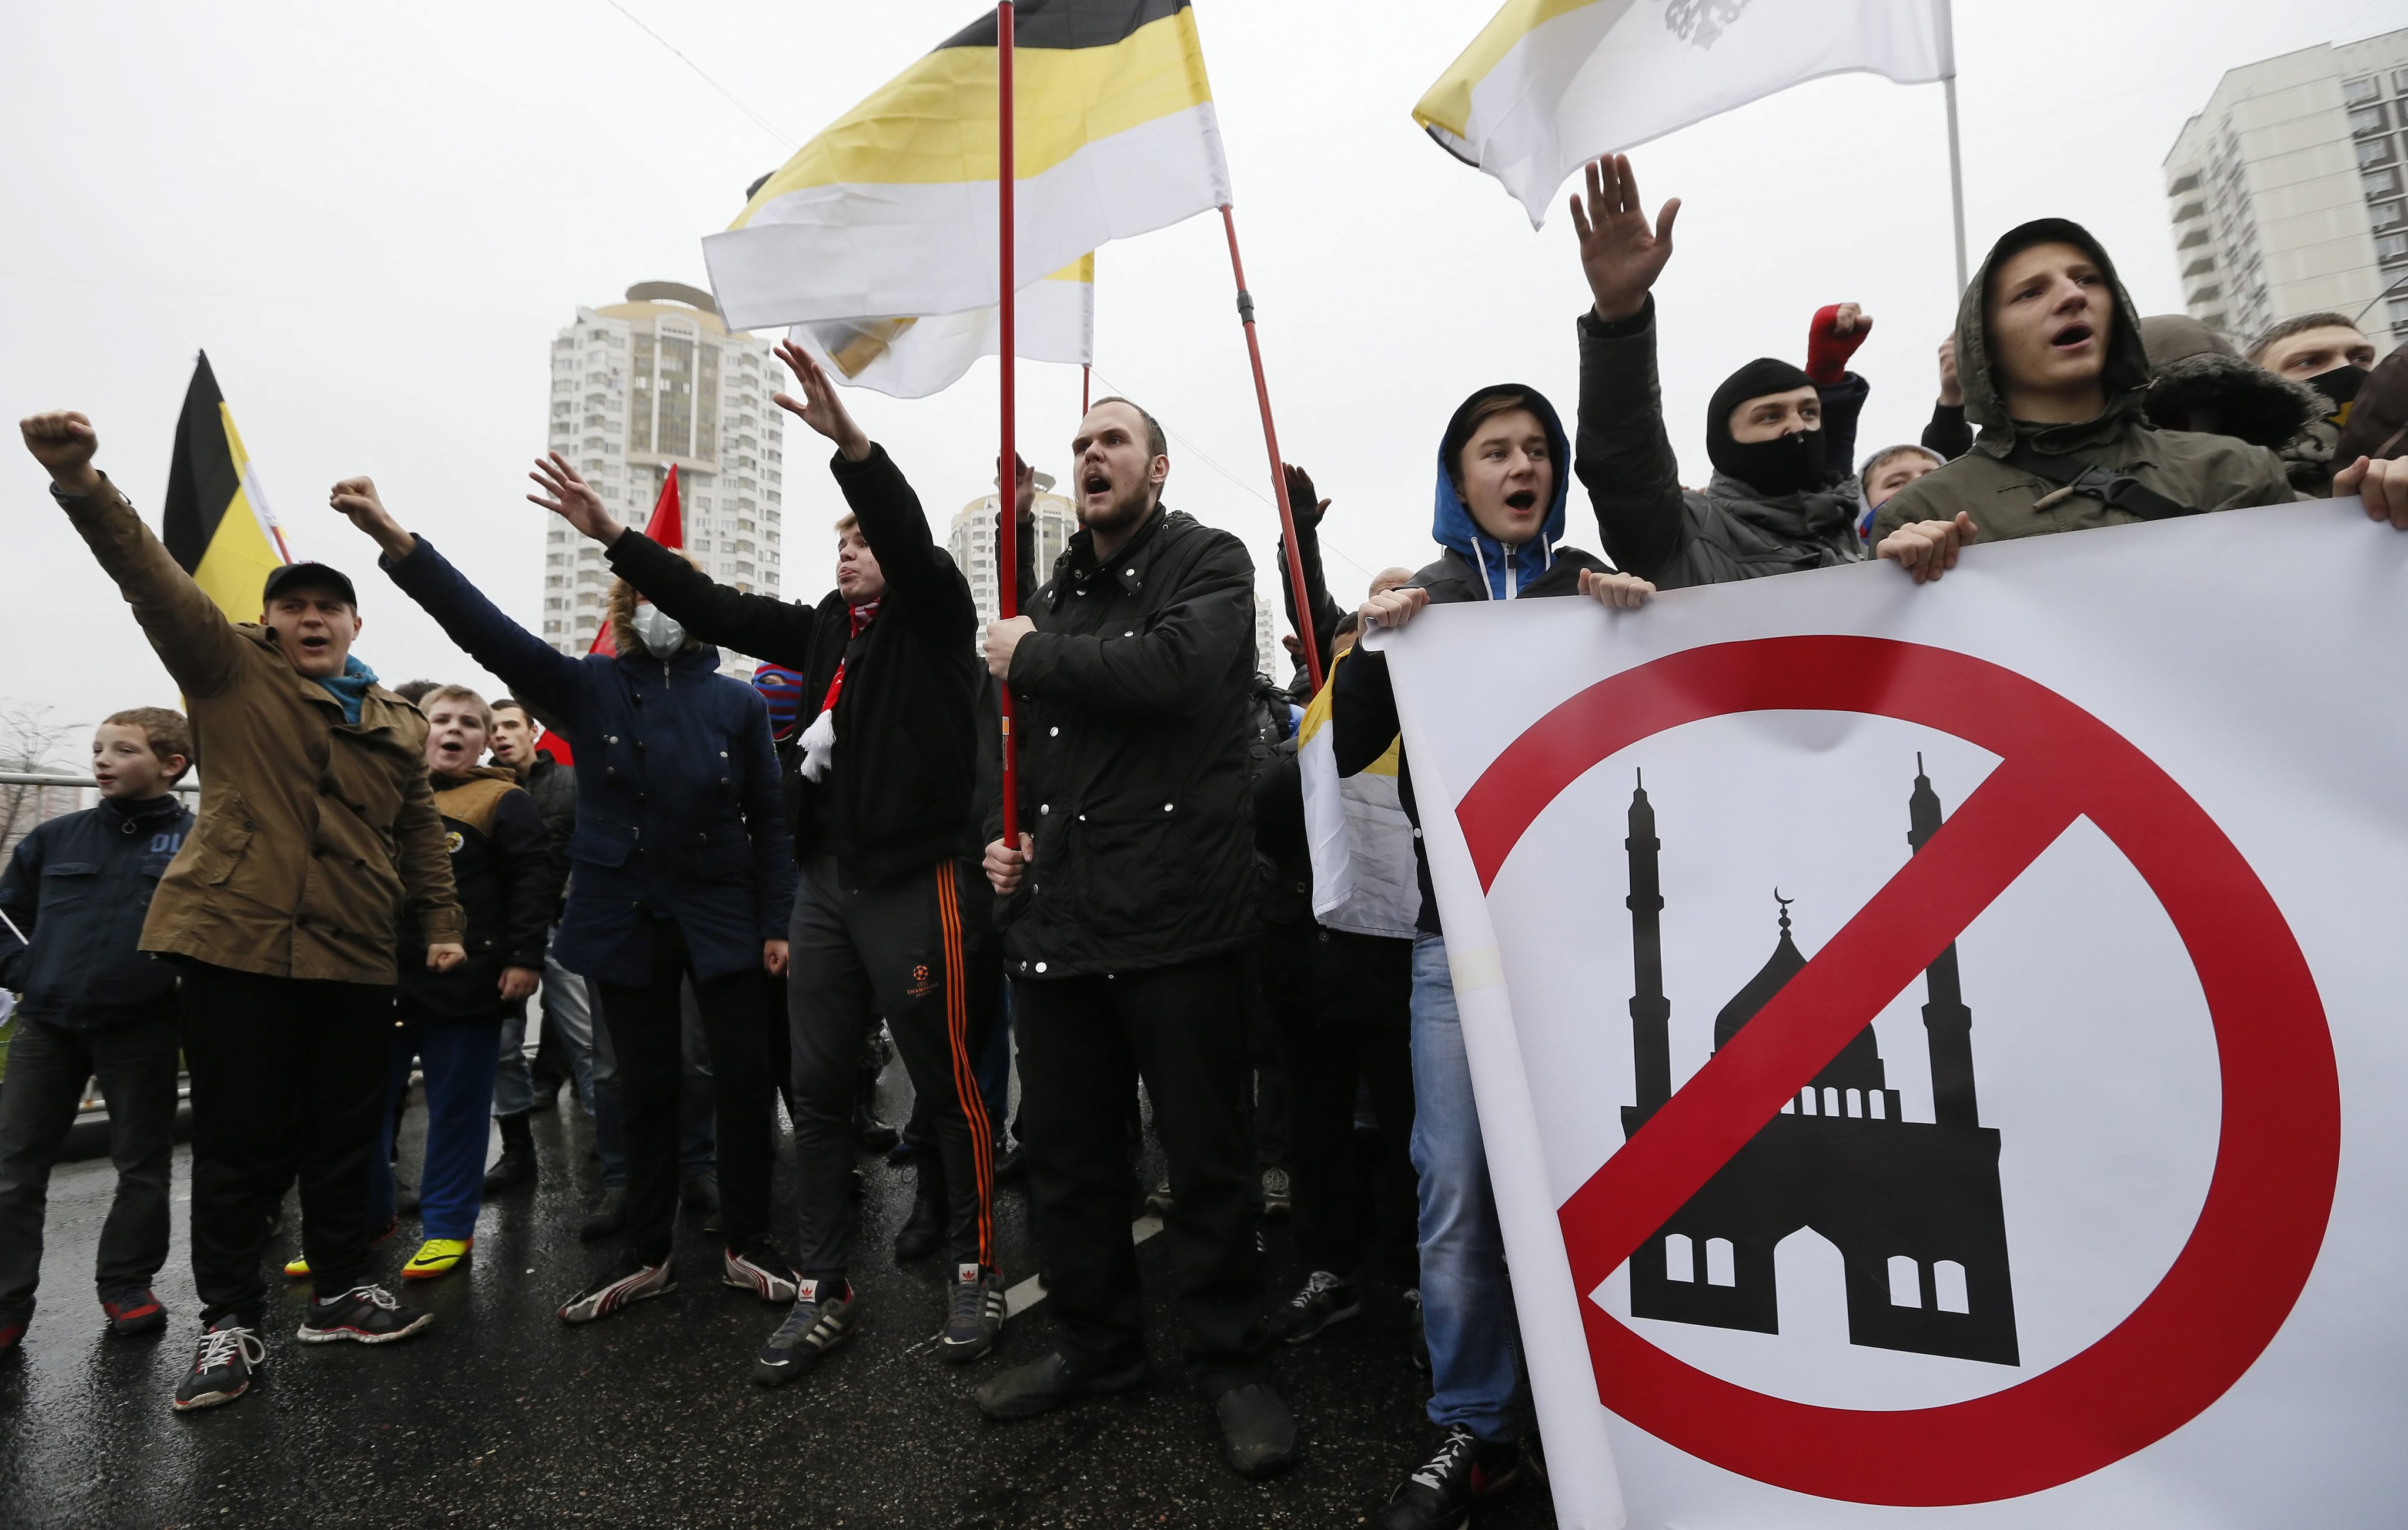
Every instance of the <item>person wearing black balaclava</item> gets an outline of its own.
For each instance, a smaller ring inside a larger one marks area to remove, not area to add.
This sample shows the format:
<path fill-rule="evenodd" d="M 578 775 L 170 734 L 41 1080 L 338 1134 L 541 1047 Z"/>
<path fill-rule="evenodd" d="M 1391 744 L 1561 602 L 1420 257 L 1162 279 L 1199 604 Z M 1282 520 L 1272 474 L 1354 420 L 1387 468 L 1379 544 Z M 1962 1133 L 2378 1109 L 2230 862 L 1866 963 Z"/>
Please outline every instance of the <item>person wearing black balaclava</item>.
<path fill-rule="evenodd" d="M 1669 202 L 1651 229 L 1627 157 L 1616 155 L 1586 166 L 1586 196 L 1572 198 L 1572 217 L 1595 305 L 1580 318 L 1581 380 L 1575 469 L 1596 506 L 1608 555 L 1619 568 L 1669 589 L 1854 563 L 1866 555 L 1856 527 L 1861 502 L 1852 465 L 1856 423 L 1869 388 L 1843 362 L 1871 324 L 1852 304 L 1824 309 L 1810 334 L 1810 369 L 1764 357 L 1742 366 L 1716 390 L 1707 410 L 1707 450 L 1715 471 L 1704 491 L 1684 489 L 1664 424 L 1656 360 L 1656 311 L 1650 289 L 1669 259 L 1678 199 Z"/>

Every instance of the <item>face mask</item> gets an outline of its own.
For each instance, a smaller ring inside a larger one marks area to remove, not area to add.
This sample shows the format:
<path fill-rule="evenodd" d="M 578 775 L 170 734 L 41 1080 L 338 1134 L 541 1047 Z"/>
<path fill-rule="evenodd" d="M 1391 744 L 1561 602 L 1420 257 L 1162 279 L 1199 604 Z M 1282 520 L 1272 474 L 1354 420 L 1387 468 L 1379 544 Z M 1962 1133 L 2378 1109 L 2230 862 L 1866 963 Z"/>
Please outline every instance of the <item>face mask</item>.
<path fill-rule="evenodd" d="M 1821 483 L 1826 470 L 1823 432 L 1819 429 L 1784 435 L 1772 440 L 1743 443 L 1727 438 L 1710 443 L 1710 456 L 1719 469 L 1770 497 L 1779 497 L 1814 488 Z"/>
<path fill-rule="evenodd" d="M 2306 379 L 2306 384 L 2331 403 L 2333 415 L 2343 414 L 2359 393 L 2368 375 L 2367 371 L 2355 365 L 2344 365 Z"/>
<path fill-rule="evenodd" d="M 654 606 L 640 606 L 633 614 L 631 623 L 647 650 L 653 657 L 665 659 L 677 652 L 685 643 L 685 631 L 681 623 Z"/>

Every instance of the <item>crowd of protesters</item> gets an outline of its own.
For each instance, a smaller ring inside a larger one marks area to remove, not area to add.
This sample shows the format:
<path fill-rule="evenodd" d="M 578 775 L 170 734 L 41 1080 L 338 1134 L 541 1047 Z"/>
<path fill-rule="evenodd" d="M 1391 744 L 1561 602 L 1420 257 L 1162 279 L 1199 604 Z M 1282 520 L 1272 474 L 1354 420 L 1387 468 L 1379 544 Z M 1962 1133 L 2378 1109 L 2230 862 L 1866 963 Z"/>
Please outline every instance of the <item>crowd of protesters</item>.
<path fill-rule="evenodd" d="M 233 1402 L 267 1358 L 265 1253 L 286 1191 L 299 1183 L 306 1341 L 393 1342 L 431 1323 L 376 1279 L 378 1244 L 418 1217 L 403 1280 L 439 1278 L 470 1261 L 481 1204 L 537 1173 L 528 1118 L 566 1080 L 594 1124 L 604 1189 L 580 1232 L 618 1245 L 558 1314 L 581 1325 L 676 1291 L 679 1203 L 703 1209 L 721 1281 L 781 1310 L 750 1364 L 762 1384 L 792 1382 L 862 1328 L 854 1168 L 881 1028 L 911 1081 L 917 1191 L 895 1252 L 951 1263 L 937 1352 L 961 1364 L 995 1350 L 1008 1312 L 993 1207 L 1006 1167 L 1024 1168 L 1051 1347 L 974 1388 L 989 1418 L 1019 1420 L 1147 1379 L 1133 1216 L 1161 1215 L 1191 1372 L 1240 1475 L 1283 1471 L 1299 1448 L 1273 1357 L 1384 1300 L 1428 1379 L 1437 1444 L 1376 1510 L 1390 1530 L 1453 1526 L 1541 1466 L 1451 968 L 1384 658 L 1355 640 L 1437 604 L 1574 596 L 1637 610 L 1661 591 L 1890 559 L 1917 583 L 1943 578 L 1967 544 L 2338 494 L 2408 530 L 2408 370 L 2337 313 L 2298 316 L 2239 349 L 2187 318 L 2142 319 L 2095 238 L 2065 220 L 2029 222 L 2000 237 L 1963 295 L 1923 438 L 1855 457 L 1867 381 L 1847 367 L 1874 321 L 1852 302 L 1813 315 L 1801 365 L 1759 357 L 1716 388 L 1702 423 L 1711 478 L 1684 487 L 1660 401 L 1655 283 L 1670 256 L 1677 201 L 1650 217 L 1624 157 L 1593 163 L 1570 208 L 1593 305 L 1578 318 L 1579 400 L 1572 429 L 1533 387 L 1482 386 L 1444 422 L 1434 466 L 1434 562 L 1383 572 L 1349 612 L 1323 579 L 1314 482 L 1289 467 L 1298 567 L 1288 613 L 1331 666 L 1322 690 L 1254 671 L 1254 565 L 1240 540 L 1168 507 L 1165 431 L 1128 399 L 1096 403 L 1069 444 L 1079 534 L 1040 583 L 1022 536 L 1021 614 L 985 625 L 901 468 L 854 422 L 819 365 L 784 346 L 799 392 L 777 401 L 828 441 L 842 494 L 836 589 L 811 607 L 733 591 L 617 519 L 564 458 L 538 460 L 531 499 L 608 550 L 613 653 L 566 657 L 506 615 L 355 477 L 329 497 L 380 549 L 379 567 L 512 694 L 426 683 L 389 692 L 353 651 L 362 606 L 351 579 L 321 563 L 276 569 L 255 624 L 222 616 L 97 466 L 94 426 L 67 411 L 22 421 L 24 442 L 187 699 L 111 715 L 93 739 L 100 804 L 30 835 L 0 879 L 0 981 L 23 994 L 0 1111 L 0 1351 L 17 1346 L 34 1311 L 47 1178 L 88 1078 L 101 1080 L 120 1180 L 94 1277 L 111 1331 L 157 1330 L 179 1051 L 192 1080 L 192 1257 L 202 1328 L 176 1409 Z M 1352 882 L 1315 887 L 1299 739 L 1331 727 Z M 794 1253 L 770 1236 L 779 1094 L 796 1146 Z M 395 1114 L 421 1077 L 426 1147 L 415 1186 L 394 1174 Z M 1013 838 L 1005 838 L 999 724 L 1008 691 L 1019 744 Z M 1293 1215 L 1297 1269 L 1268 1268 L 1259 1220 Z M 1594 509 L 1602 556 L 1565 544 L 1575 477 Z M 527 1000 L 541 993 L 544 1082 L 527 1075 Z M 722 646 L 759 661 L 752 686 L 720 674 Z M 1138 1172 L 1149 1131 L 1168 1168 L 1151 1193 Z M 1028 522 L 1033 475 L 1016 463 L 1013 515 Z M 1003 1080 L 1015 1065 L 1021 1090 L 1011 1148 Z M 538 750 L 540 728 L 568 741 L 571 765 Z M 173 788 L 201 768 L 197 819 Z"/>

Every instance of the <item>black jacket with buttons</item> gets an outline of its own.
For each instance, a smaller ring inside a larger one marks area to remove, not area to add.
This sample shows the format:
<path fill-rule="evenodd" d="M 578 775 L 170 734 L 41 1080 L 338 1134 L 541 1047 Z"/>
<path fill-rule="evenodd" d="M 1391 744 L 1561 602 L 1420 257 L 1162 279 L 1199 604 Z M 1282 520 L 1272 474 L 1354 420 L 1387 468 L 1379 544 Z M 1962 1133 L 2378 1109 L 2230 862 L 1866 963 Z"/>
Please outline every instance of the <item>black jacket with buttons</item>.
<path fill-rule="evenodd" d="M 1034 837 L 1035 857 L 1020 891 L 998 907 L 1009 972 L 1025 979 L 1159 967 L 1239 948 L 1254 932 L 1258 889 L 1248 793 L 1254 675 L 1253 562 L 1237 537 L 1160 508 L 1106 565 L 1097 565 L 1089 531 L 1078 533 L 1026 610 L 1036 628 L 1015 647 L 1008 679 L 1017 703 L 1020 827 Z"/>
<path fill-rule="evenodd" d="M 22 994 L 21 1014 L 50 1023 L 87 1031 L 173 1013 L 176 967 L 137 949 L 153 892 L 195 820 L 173 794 L 129 804 L 105 798 L 99 807 L 38 824 L 18 846 L 0 881 L 0 910 L 31 941 L 30 947 L 0 923 L 0 985 Z"/>
<path fill-rule="evenodd" d="M 836 737 L 829 771 L 816 783 L 800 776 L 801 750 L 792 751 L 783 788 L 796 856 L 832 852 L 842 885 L 858 890 L 960 856 L 973 838 L 982 669 L 976 655 L 978 612 L 967 581 L 947 552 L 937 547 L 917 494 L 880 446 L 859 464 L 835 455 L 830 467 L 886 579 L 879 613 L 857 636 L 852 635 L 849 603 L 832 590 L 814 608 L 719 585 L 681 558 L 631 529 L 608 550 L 612 569 L 697 638 L 795 669 L 804 677 L 798 728 L 810 727 L 842 661 L 846 676 L 833 720 Z"/>

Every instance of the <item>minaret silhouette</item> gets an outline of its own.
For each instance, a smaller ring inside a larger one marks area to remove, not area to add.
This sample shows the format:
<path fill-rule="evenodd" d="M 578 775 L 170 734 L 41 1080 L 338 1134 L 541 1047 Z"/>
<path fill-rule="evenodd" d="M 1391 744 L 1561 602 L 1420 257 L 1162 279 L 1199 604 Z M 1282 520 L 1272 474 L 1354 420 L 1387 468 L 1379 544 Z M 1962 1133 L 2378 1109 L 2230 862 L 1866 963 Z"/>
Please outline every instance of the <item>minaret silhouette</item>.
<path fill-rule="evenodd" d="M 1631 915 L 1634 953 L 1634 994 L 1628 1006 L 1633 1026 L 1636 1118 L 1643 1122 L 1670 1099 L 1669 1001 L 1664 993 L 1660 918 L 1665 904 L 1660 891 L 1656 818 L 1643 786 L 1643 775 L 1635 772 L 1636 787 L 1628 813 L 1629 895 L 1625 899 Z"/>
<path fill-rule="evenodd" d="M 1970 1040 L 1971 1010 L 1962 1001 L 1956 948 L 1953 941 L 1927 969 L 1928 1003 L 1921 1008 L 1927 1032 L 1936 1122 L 1971 1128 L 1979 1126 L 1975 1077 Z M 1910 802 L 1910 844 L 1917 854 L 1942 825 L 1942 808 L 1924 771 L 1922 754 L 1917 752 L 1918 772 Z"/>

